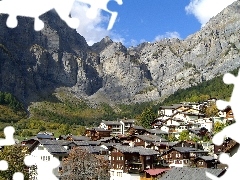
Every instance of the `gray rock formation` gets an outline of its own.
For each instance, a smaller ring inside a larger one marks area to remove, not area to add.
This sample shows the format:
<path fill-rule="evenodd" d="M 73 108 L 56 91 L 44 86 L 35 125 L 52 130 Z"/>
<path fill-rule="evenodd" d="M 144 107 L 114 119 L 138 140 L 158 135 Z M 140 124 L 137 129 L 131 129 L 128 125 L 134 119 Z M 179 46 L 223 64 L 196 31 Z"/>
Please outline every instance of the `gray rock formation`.
<path fill-rule="evenodd" d="M 33 26 L 33 19 L 20 17 L 18 28 L 10 29 L 5 26 L 7 15 L 0 15 L 0 90 L 3 91 L 11 92 L 27 105 L 31 102 L 39 101 L 42 98 L 46 97 L 57 89 L 63 87 L 80 98 L 85 98 L 93 102 L 107 101 L 113 103 L 126 103 L 150 101 L 158 100 L 171 94 L 177 90 L 195 85 L 219 75 L 237 68 L 240 66 L 240 42 L 239 38 L 240 26 L 240 1 L 236 1 L 216 16 L 211 19 L 201 30 L 183 40 L 175 39 L 166 39 L 153 43 L 142 43 L 136 47 L 126 48 L 120 43 L 114 42 L 108 37 L 89 47 L 84 38 L 74 30 L 70 28 L 53 12 L 49 12 L 41 17 L 45 23 L 45 28 L 39 32 L 34 31 Z"/>

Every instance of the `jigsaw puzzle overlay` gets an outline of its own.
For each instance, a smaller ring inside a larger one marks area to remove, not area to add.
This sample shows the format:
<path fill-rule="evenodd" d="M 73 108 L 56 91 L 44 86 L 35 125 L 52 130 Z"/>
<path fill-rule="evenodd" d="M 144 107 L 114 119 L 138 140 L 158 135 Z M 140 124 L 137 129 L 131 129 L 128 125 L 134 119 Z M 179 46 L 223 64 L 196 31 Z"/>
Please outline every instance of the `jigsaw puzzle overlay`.
<path fill-rule="evenodd" d="M 58 180 L 58 179 L 53 173 L 53 169 L 58 167 L 60 165 L 60 161 L 56 158 L 55 157 L 51 158 L 51 161 L 43 161 L 40 159 L 36 157 L 30 155 L 25 157 L 24 162 L 27 166 L 31 166 L 36 165 L 37 167 L 37 179 L 40 180 L 46 180 L 46 178 L 49 179 L 54 180 Z"/>
<path fill-rule="evenodd" d="M 38 18 L 45 13 L 53 9 L 57 12 L 60 18 L 67 23 L 68 26 L 74 29 L 78 27 L 80 23 L 77 18 L 72 18 L 69 16 L 73 5 L 75 0 L 2 0 L 0 3 L 0 13 L 9 15 L 6 24 L 9 28 L 14 28 L 18 26 L 17 16 L 22 16 L 27 17 L 34 18 L 34 28 L 37 32 L 44 28 L 44 22 Z M 118 13 L 111 11 L 107 8 L 107 5 L 110 0 L 77 0 L 78 1 L 90 5 L 89 11 L 87 13 L 87 17 L 91 19 L 96 18 L 98 10 L 103 10 L 111 14 L 109 24 L 107 30 L 112 29 L 117 17 Z M 119 5 L 123 4 L 122 0 L 115 0 Z"/>
<path fill-rule="evenodd" d="M 4 128 L 4 133 L 5 139 L 1 139 L 0 142 L 0 146 L 10 146 L 15 144 L 14 135 L 15 130 L 14 127 L 10 126 L 8 126 Z M 0 171 L 4 171 L 8 169 L 8 162 L 4 160 L 0 160 Z M 13 176 L 13 180 L 24 180 L 24 177 L 22 173 L 20 172 L 15 172 Z"/>
<path fill-rule="evenodd" d="M 27 155 L 24 159 L 24 164 L 29 167 L 34 165 L 38 167 L 37 168 L 36 176 L 38 180 L 46 180 L 44 179 L 58 180 L 58 179 L 53 173 L 53 169 L 58 167 L 60 165 L 60 161 L 56 158 L 51 158 L 51 161 L 43 161 L 40 159 L 36 157 L 29 155 Z M 15 130 L 14 127 L 10 126 L 6 126 L 4 130 L 5 139 L 1 139 L 0 142 L 0 146 L 10 146 L 15 144 L 14 135 Z M 15 172 L 13 175 L 13 180 L 24 180 L 24 176 L 22 172 Z M 4 160 L 1 160 L 0 163 L 0 171 L 4 171 L 8 169 L 8 162 Z"/>
<path fill-rule="evenodd" d="M 230 105 L 232 109 L 234 114 L 235 119 L 235 123 L 232 124 L 226 127 L 221 131 L 214 136 L 212 140 L 214 144 L 219 145 L 223 143 L 225 137 L 228 137 L 234 140 L 238 143 L 240 143 L 240 135 L 239 137 L 240 123 L 239 99 L 240 85 L 240 69 L 239 69 L 237 77 L 232 74 L 228 73 L 226 73 L 223 77 L 223 82 L 226 84 L 233 84 L 234 88 L 229 102 L 221 100 L 218 100 L 216 103 L 219 110 L 221 110 Z M 211 179 L 214 180 L 222 180 L 237 179 L 239 173 L 239 169 L 240 149 L 238 149 L 238 150 L 231 158 L 228 154 L 224 153 L 221 153 L 219 157 L 219 161 L 222 163 L 227 164 L 228 166 L 226 173 L 222 176 L 221 177 L 217 177 L 207 172 L 206 171 L 206 176 Z"/>
<path fill-rule="evenodd" d="M 34 18 L 34 28 L 37 32 L 44 28 L 44 22 L 38 18 L 45 13 L 53 9 L 56 11 L 61 19 L 66 22 L 69 27 L 75 29 L 79 26 L 79 20 L 76 18 L 72 18 L 69 16 L 73 5 L 75 0 L 13 0 L 2 0 L 0 3 L 0 14 L 9 14 L 6 24 L 9 28 L 13 28 L 17 27 L 18 23 L 17 17 L 20 16 Z M 57 158 L 53 158 L 50 162 L 45 162 L 30 155 L 25 157 L 24 162 L 27 166 L 37 165 L 37 179 L 40 180 L 46 179 L 57 180 L 57 177 L 52 173 L 53 169 L 59 166 L 60 162 Z M 118 13 L 113 11 L 110 11 L 107 7 L 107 5 L 110 0 L 78 0 L 79 2 L 91 5 L 87 13 L 87 17 L 91 19 L 95 19 L 99 10 L 103 10 L 111 14 L 110 19 L 107 30 L 111 30 L 116 20 Z M 14 137 L 15 128 L 8 126 L 4 130 L 5 139 L 0 140 L 0 146 L 9 146 L 15 144 Z M 8 162 L 4 160 L 0 160 L 0 171 L 4 171 L 8 169 Z M 20 172 L 15 172 L 13 176 L 13 180 L 24 180 L 24 175 Z M 119 6 L 123 4 L 122 0 L 115 0 Z"/>

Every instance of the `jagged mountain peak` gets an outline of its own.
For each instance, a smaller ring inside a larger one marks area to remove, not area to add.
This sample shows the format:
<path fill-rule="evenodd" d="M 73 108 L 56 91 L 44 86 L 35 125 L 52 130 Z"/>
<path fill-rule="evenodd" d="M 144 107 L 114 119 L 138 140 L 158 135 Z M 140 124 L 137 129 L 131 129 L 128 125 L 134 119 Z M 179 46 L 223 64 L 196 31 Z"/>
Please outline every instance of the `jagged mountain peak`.
<path fill-rule="evenodd" d="M 69 28 L 64 22 L 60 20 L 56 13 L 48 13 L 41 17 L 45 22 L 46 26 L 41 32 L 34 32 L 32 19 L 24 18 L 19 18 L 19 26 L 15 29 L 10 29 L 6 27 L 6 20 L 7 16 L 0 16 L 0 90 L 10 92 L 27 104 L 38 100 L 53 93 L 56 89 L 64 87 L 68 91 L 80 98 L 88 99 L 94 102 L 100 102 L 104 99 L 105 103 L 107 99 L 112 103 L 128 103 L 150 101 L 158 100 L 171 94 L 178 90 L 192 86 L 239 67 L 240 65 L 240 43 L 239 39 L 240 27 L 240 14 L 239 7 L 240 1 L 236 1 L 216 16 L 211 19 L 201 30 L 183 40 L 175 39 L 167 39 L 152 43 L 145 42 L 136 47 L 126 48 L 121 42 L 114 42 L 108 37 L 103 38 L 100 42 L 96 43 L 89 47 L 83 37 L 74 30 Z"/>
<path fill-rule="evenodd" d="M 109 38 L 111 37 L 107 36 L 103 38 L 100 42 L 94 43 L 91 47 L 91 49 L 95 52 L 99 53 L 103 50 L 108 46 L 114 42 Z"/>

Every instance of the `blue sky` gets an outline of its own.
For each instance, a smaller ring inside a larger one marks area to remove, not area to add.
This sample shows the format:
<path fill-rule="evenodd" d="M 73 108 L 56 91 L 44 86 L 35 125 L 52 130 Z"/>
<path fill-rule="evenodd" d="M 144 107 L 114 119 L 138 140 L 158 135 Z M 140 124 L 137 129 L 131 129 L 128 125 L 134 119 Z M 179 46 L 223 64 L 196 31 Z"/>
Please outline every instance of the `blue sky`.
<path fill-rule="evenodd" d="M 110 14 L 103 11 L 99 10 L 96 19 L 88 19 L 85 12 L 90 8 L 85 4 L 76 1 L 72 10 L 72 16 L 80 19 L 80 25 L 77 30 L 87 41 L 89 45 L 99 41 L 106 36 L 109 36 L 113 41 L 122 42 L 127 47 L 132 46 L 136 46 L 142 42 L 153 42 L 165 38 L 174 38 L 184 39 L 189 35 L 199 31 L 210 18 L 214 16 L 226 7 L 236 0 L 122 0 L 123 4 L 119 6 L 116 2 L 112 0 L 108 4 L 108 9 L 112 11 L 118 11 L 118 16 L 116 22 L 111 30 L 107 31 L 107 27 L 109 20 Z"/>

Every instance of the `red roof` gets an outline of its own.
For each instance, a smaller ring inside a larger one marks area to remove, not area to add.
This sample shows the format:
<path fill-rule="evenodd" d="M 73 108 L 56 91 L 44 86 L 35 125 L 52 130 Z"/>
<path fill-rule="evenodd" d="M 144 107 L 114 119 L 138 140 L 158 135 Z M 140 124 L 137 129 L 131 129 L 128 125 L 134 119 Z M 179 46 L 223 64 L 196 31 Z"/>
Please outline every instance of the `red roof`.
<path fill-rule="evenodd" d="M 166 171 L 170 170 L 170 168 L 165 169 L 167 168 L 163 169 L 153 169 L 143 170 L 152 176 L 158 175 Z"/>

